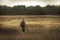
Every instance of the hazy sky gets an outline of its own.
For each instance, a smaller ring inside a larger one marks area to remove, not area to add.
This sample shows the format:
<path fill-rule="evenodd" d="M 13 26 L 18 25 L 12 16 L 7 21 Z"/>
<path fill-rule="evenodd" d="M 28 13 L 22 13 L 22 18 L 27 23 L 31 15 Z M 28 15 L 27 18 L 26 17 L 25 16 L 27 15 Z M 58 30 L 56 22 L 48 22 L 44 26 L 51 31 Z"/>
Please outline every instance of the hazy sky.
<path fill-rule="evenodd" d="M 39 5 L 43 7 L 44 6 L 49 5 L 47 4 L 54 5 L 60 5 L 60 0 L 0 0 L 0 5 L 5 5 L 9 6 L 20 5 L 33 6 Z"/>

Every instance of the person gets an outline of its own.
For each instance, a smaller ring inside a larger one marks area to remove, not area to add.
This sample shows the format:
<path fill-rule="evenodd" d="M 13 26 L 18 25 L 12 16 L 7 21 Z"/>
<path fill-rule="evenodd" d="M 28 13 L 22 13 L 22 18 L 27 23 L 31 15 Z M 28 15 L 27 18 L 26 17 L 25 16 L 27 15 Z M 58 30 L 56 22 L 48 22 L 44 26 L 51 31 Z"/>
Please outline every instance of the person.
<path fill-rule="evenodd" d="M 21 28 L 22 28 L 22 32 L 25 32 L 25 22 L 23 18 L 20 24 Z"/>

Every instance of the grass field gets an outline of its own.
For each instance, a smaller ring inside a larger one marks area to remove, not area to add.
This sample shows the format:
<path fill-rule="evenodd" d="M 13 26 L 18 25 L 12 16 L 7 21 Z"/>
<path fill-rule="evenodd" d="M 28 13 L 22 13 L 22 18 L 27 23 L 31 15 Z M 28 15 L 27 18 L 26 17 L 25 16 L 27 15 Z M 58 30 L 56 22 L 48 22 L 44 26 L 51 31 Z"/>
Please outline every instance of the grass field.
<path fill-rule="evenodd" d="M 11 16 L 13 15 L 6 16 L 8 15 L 2 16 L 4 15 L 0 16 L 0 40 L 60 40 L 60 16 L 56 15 L 17 15 Z M 25 27 L 26 31 L 23 33 L 21 30 L 20 23 L 23 18 L 24 18 L 24 19 L 26 23 L 26 29 Z"/>

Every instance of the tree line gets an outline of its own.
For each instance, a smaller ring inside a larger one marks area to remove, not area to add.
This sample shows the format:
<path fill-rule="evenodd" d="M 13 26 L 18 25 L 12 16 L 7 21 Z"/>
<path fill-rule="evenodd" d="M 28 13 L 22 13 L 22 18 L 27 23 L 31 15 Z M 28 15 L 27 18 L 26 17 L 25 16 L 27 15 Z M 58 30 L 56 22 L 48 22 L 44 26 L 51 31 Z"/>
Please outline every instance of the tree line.
<path fill-rule="evenodd" d="M 26 7 L 25 5 L 19 5 L 11 7 L 10 6 L 0 5 L 0 15 L 59 15 L 60 13 L 60 6 L 50 5 L 48 5 L 44 7 L 42 7 L 38 5 L 34 6 L 30 6 Z"/>

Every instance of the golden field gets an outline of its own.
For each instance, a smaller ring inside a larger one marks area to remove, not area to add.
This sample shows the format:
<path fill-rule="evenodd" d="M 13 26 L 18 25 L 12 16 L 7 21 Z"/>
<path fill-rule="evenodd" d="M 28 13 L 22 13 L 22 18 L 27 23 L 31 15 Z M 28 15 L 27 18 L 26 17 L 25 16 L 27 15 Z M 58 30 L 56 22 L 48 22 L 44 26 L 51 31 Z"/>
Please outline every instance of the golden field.
<path fill-rule="evenodd" d="M 2 29 L 2 31 L 0 30 L 0 34 L 1 36 L 0 36 L 0 40 L 59 40 L 60 37 L 60 34 L 59 33 L 60 33 L 60 16 L 59 15 L 15 15 L 13 16 L 13 15 L 9 15 L 8 17 L 7 15 L 3 16 L 3 15 L 0 16 L 0 27 Z M 26 28 L 25 27 L 26 31 L 24 33 L 21 31 L 20 23 L 23 18 L 25 21 L 26 22 Z M 7 31 L 7 30 L 9 30 Z M 11 31 L 10 31 L 11 30 Z M 2 32 L 3 31 L 3 32 Z"/>

